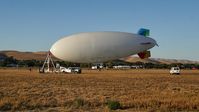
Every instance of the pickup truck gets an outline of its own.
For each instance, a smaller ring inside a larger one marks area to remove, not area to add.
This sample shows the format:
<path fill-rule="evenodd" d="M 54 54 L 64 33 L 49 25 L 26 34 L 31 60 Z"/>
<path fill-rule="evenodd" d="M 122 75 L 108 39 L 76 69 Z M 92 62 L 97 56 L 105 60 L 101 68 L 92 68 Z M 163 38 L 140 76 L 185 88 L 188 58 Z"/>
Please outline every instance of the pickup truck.
<path fill-rule="evenodd" d="M 81 68 L 79 67 L 70 67 L 66 68 L 64 67 L 60 67 L 60 72 L 67 73 L 75 73 L 80 74 L 81 72 Z"/>

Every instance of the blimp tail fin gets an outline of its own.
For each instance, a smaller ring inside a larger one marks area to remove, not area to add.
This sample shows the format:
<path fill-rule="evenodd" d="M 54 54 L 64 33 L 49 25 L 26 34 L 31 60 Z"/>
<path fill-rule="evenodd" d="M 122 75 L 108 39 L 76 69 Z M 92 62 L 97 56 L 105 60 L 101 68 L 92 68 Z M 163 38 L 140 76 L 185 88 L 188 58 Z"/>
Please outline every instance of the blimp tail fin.
<path fill-rule="evenodd" d="M 142 59 L 148 58 L 152 56 L 151 55 L 150 51 L 145 51 L 138 53 L 138 56 Z"/>
<path fill-rule="evenodd" d="M 138 34 L 146 37 L 150 35 L 150 30 L 149 29 L 141 28 L 140 30 L 139 28 Z"/>

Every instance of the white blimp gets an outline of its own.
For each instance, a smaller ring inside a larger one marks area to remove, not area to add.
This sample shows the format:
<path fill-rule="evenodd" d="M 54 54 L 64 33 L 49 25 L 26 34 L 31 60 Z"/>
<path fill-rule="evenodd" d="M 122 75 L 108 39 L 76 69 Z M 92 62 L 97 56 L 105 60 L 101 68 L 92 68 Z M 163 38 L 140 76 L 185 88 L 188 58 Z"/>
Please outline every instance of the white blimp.
<path fill-rule="evenodd" d="M 146 51 L 157 45 L 157 44 L 155 40 L 149 37 L 149 30 L 147 29 L 140 29 L 137 34 L 130 33 L 124 32 L 115 32 L 111 31 L 99 32 L 94 32 L 80 33 L 64 37 L 53 44 L 50 50 L 51 53 L 56 57 L 62 60 L 71 62 L 80 63 L 99 63 L 117 59 L 127 57 L 131 55 L 138 54 L 142 59 L 150 57 L 150 51 Z"/>

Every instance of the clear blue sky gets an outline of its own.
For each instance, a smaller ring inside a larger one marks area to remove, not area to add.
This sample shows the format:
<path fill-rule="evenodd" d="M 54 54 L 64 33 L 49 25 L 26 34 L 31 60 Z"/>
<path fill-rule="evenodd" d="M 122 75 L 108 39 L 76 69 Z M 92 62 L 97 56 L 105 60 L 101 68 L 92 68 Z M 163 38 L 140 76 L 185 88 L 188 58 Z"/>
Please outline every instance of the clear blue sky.
<path fill-rule="evenodd" d="M 138 29 L 142 27 L 150 29 L 151 33 L 151 37 L 157 40 L 159 47 L 152 48 L 152 57 L 159 58 L 166 58 L 199 60 L 199 0 L 0 0 L 0 50 L 8 50 L 31 51 L 45 51 L 49 50 L 52 44 L 59 39 L 64 36 L 80 32 L 97 31 L 117 31 L 137 33 Z"/>

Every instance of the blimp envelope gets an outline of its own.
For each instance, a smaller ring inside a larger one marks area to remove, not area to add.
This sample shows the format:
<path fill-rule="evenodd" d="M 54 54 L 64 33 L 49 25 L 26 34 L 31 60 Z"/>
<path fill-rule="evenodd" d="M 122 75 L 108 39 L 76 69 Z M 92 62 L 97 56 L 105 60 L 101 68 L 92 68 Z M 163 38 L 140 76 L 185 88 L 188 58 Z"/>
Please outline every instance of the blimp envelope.
<path fill-rule="evenodd" d="M 112 32 L 92 32 L 80 33 L 65 37 L 61 38 L 61 39 L 54 43 L 50 50 L 51 53 L 56 57 L 62 60 L 71 62 L 80 63 L 98 63 L 121 58 L 125 57 L 145 51 L 153 47 L 157 44 L 155 40 L 154 39 L 137 34 L 122 32 L 114 32 L 110 31 Z"/>

